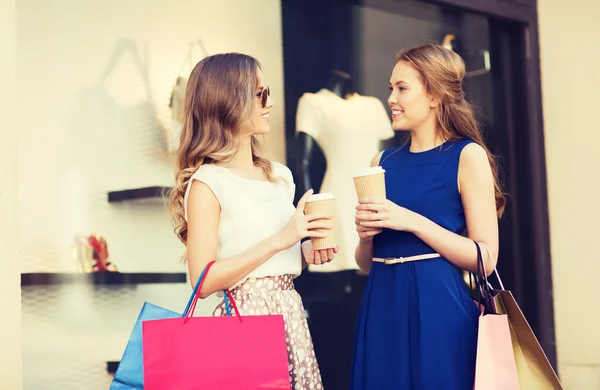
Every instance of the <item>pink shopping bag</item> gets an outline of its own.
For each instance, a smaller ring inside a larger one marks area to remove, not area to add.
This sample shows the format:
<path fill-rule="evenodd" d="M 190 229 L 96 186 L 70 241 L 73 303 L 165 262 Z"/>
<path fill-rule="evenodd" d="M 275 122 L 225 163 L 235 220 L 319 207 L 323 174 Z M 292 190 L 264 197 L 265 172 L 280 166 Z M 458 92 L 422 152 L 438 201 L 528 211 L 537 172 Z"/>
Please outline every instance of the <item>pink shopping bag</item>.
<path fill-rule="evenodd" d="M 510 329 L 507 315 L 493 314 L 483 314 L 483 307 L 481 307 L 482 314 L 479 319 L 478 341 L 477 348 L 475 383 L 474 390 L 519 390 L 519 385 L 511 338 Z"/>
<path fill-rule="evenodd" d="M 290 389 L 286 340 L 283 316 L 279 315 L 247 316 L 241 317 L 229 292 L 225 293 L 226 305 L 232 304 L 237 316 L 215 317 L 193 317 L 195 301 L 186 317 L 143 321 L 143 332 L 144 385 L 146 390 L 159 390 L 216 389 L 220 390 L 247 389 Z M 201 277 L 206 277 L 211 262 Z M 201 291 L 201 284 L 197 294 Z"/>
<path fill-rule="evenodd" d="M 490 285 L 487 280 L 484 262 L 479 244 L 475 242 L 478 258 L 478 270 L 476 279 L 479 290 L 481 303 L 477 303 L 480 311 L 478 333 L 474 390 L 519 390 L 519 384 L 516 364 L 514 355 L 509 323 L 507 314 L 496 312 Z"/>

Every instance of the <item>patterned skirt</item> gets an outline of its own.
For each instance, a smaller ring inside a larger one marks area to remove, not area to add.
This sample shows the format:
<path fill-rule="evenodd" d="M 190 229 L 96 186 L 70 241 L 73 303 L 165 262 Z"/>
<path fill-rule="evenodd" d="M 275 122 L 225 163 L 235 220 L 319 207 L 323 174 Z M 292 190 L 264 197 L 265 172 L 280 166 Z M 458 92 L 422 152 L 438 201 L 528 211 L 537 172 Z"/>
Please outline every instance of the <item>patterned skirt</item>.
<path fill-rule="evenodd" d="M 288 356 L 291 388 L 295 390 L 300 389 L 322 389 L 322 382 L 301 298 L 294 288 L 293 276 L 288 275 L 247 280 L 230 291 L 236 303 L 241 315 L 255 315 L 282 314 L 284 318 Z M 226 315 L 224 301 L 215 308 L 213 315 L 218 316 Z"/>

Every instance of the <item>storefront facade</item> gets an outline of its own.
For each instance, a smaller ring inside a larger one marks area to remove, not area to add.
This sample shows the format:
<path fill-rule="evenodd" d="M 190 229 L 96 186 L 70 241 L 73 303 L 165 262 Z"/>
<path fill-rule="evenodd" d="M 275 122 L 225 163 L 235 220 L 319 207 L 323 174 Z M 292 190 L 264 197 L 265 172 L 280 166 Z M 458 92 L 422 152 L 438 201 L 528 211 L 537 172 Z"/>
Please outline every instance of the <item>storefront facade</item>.
<path fill-rule="evenodd" d="M 142 301 L 154 299 L 179 310 L 189 292 L 184 266 L 178 262 L 182 248 L 173 235 L 163 203 L 157 200 L 108 202 L 108 193 L 171 184 L 173 167 L 168 157 L 155 158 L 157 145 L 147 140 L 168 132 L 171 115 L 169 105 L 175 81 L 207 52 L 242 51 L 260 59 L 276 104 L 272 114 L 272 132 L 266 142 L 270 157 L 292 167 L 301 192 L 301 149 L 296 132 L 296 110 L 300 96 L 317 91 L 327 83 L 334 68 L 352 74 L 357 92 L 376 97 L 385 105 L 387 75 L 393 64 L 393 50 L 427 41 L 440 42 L 447 33 L 458 37 L 461 52 L 470 70 L 485 69 L 488 55 L 490 70 L 464 82 L 470 96 L 482 109 L 490 145 L 503 158 L 509 207 L 501 223 L 501 254 L 499 268 L 518 300 L 552 363 L 557 367 L 566 389 L 591 389 L 600 387 L 600 338 L 594 335 L 600 325 L 594 276 L 600 269 L 594 234 L 600 216 L 594 200 L 600 141 L 593 111 L 600 97 L 593 87 L 600 78 L 593 49 L 600 40 L 600 31 L 594 19 L 600 7 L 592 0 L 575 0 L 567 4 L 546 0 L 446 0 L 429 2 L 376 0 L 323 2 L 262 1 L 254 3 L 230 0 L 213 3 L 206 1 L 181 4 L 140 2 L 98 5 L 71 1 L 43 5 L 25 0 L 2 8 L 0 23 L 3 38 L 2 85 L 13 86 L 2 91 L 1 106 L 9 123 L 2 129 L 0 191 L 0 258 L 6 259 L 0 282 L 6 306 L 0 357 L 0 388 L 64 388 L 65 381 L 77 380 L 88 388 L 105 388 L 110 381 L 107 364 L 118 360 Z M 316 345 L 319 337 L 347 349 L 363 278 L 348 270 L 303 275 L 298 285 L 307 305 L 317 353 L 328 349 L 328 344 Z M 124 274 L 183 275 L 184 280 L 107 286 L 55 283 L 49 286 L 25 274 L 77 272 L 71 253 L 73 235 L 82 231 L 99 231 L 110 241 L 111 258 Z M 333 340 L 319 325 L 319 315 L 328 304 L 346 308 L 339 316 L 345 323 Z M 328 166 L 317 142 L 312 154 L 312 178 L 318 185 Z M 347 367 L 324 363 L 334 375 L 345 375 Z M 208 315 L 215 302 L 207 299 L 199 310 Z M 400 141 L 394 138 L 382 141 L 382 148 Z M 330 294 L 332 300 L 323 305 L 322 294 Z M 329 291 L 319 290 L 318 284 L 331 286 Z M 112 316 L 109 327 L 100 320 Z M 381 37 L 399 37 L 384 43 Z"/>

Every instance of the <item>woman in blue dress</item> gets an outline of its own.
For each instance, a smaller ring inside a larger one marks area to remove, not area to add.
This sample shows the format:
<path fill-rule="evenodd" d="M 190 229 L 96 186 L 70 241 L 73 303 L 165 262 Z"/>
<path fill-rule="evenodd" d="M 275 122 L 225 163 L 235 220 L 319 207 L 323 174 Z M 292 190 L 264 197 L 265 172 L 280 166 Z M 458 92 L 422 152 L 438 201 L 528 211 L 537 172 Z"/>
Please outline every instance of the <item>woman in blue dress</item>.
<path fill-rule="evenodd" d="M 405 145 L 387 150 L 373 157 L 372 166 L 381 165 L 385 171 L 387 199 L 371 198 L 360 199 L 356 215 L 356 224 L 360 239 L 355 255 L 360 268 L 369 273 L 357 321 L 352 372 L 352 390 L 473 390 L 479 313 L 461 276 L 460 269 L 477 273 L 477 253 L 474 241 L 482 244 L 487 273 L 493 272 L 498 251 L 498 219 L 504 209 L 505 198 L 498 182 L 498 170 L 493 157 L 486 147 L 474 116 L 472 106 L 465 100 L 462 88 L 465 66 L 461 58 L 454 52 L 437 45 L 425 45 L 399 53 L 390 80 L 390 95 L 388 101 L 392 111 L 393 129 L 410 132 L 410 139 Z"/>

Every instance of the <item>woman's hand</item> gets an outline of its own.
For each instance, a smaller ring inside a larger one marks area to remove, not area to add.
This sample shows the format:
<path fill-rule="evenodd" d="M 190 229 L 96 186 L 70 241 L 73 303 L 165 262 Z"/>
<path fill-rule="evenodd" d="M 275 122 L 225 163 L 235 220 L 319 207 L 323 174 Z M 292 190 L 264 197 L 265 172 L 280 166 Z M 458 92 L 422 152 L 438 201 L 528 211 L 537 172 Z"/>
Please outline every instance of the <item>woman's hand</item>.
<path fill-rule="evenodd" d="M 359 199 L 359 205 L 356 207 L 357 211 L 355 219 L 360 238 L 367 239 L 371 238 L 376 234 L 380 233 L 383 228 L 391 229 L 399 231 L 404 231 L 413 232 L 419 219 L 419 215 L 386 199 L 372 197 Z"/>
<path fill-rule="evenodd" d="M 322 233 L 314 231 L 314 229 L 332 229 L 331 216 L 324 212 L 320 212 L 304 215 L 304 208 L 307 200 L 313 193 L 312 189 L 305 193 L 299 201 L 295 212 L 285 227 L 274 236 L 274 240 L 279 250 L 284 250 L 290 248 L 303 238 L 308 237 L 327 237 L 327 233 Z"/>
<path fill-rule="evenodd" d="M 307 264 L 313 264 L 318 265 L 327 263 L 333 260 L 339 249 L 339 247 L 327 249 L 319 250 L 313 250 L 312 241 L 308 240 L 303 242 L 301 246 L 304 259 Z"/>
<path fill-rule="evenodd" d="M 382 232 L 382 228 L 371 228 L 361 225 L 361 221 L 359 220 L 359 216 L 366 214 L 370 214 L 368 212 L 360 210 L 359 211 L 357 206 L 357 211 L 355 217 L 356 230 L 357 230 L 360 240 L 364 242 L 372 242 L 375 235 L 376 235 Z"/>

